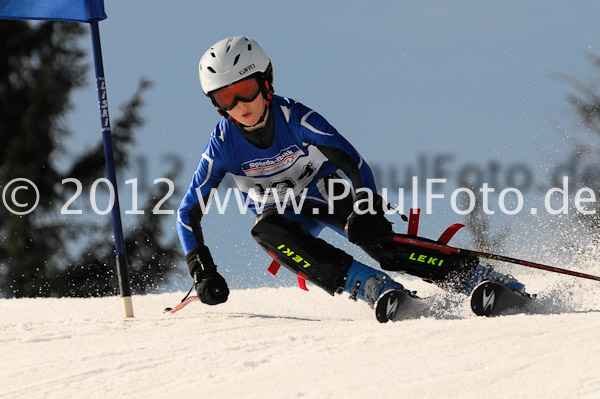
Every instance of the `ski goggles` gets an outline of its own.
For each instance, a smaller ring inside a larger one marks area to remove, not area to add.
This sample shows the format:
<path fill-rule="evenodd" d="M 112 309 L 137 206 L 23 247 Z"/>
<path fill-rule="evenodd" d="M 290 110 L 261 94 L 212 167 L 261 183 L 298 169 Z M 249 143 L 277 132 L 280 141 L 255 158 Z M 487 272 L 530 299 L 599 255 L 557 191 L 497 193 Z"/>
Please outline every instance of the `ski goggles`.
<path fill-rule="evenodd" d="M 223 110 L 229 111 L 235 107 L 239 101 L 248 102 L 255 100 L 260 92 L 260 88 L 256 79 L 251 78 L 249 79 L 243 80 L 232 85 L 218 90 L 211 94 L 214 104 Z"/>

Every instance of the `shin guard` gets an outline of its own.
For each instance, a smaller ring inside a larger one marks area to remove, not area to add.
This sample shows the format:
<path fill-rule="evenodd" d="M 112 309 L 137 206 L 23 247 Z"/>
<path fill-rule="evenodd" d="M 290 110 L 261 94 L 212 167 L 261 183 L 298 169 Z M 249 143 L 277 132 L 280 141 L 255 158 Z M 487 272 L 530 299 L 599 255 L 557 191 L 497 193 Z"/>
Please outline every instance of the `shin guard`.
<path fill-rule="evenodd" d="M 351 256 L 321 239 L 303 233 L 300 224 L 277 214 L 265 214 L 258 219 L 251 232 L 253 238 L 259 245 L 281 264 L 291 271 L 323 289 L 332 295 L 336 292 L 343 290 L 346 276 L 353 260 Z"/>

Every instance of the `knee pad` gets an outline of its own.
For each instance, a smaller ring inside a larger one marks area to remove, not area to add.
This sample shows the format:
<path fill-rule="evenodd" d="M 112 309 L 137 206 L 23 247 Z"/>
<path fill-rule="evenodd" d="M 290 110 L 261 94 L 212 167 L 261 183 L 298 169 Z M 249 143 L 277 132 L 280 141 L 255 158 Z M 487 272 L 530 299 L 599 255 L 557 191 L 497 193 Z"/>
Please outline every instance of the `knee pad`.
<path fill-rule="evenodd" d="M 332 295 L 339 290 L 343 290 L 347 273 L 352 263 L 353 258 L 341 250 L 320 239 L 304 233 L 300 224 L 275 213 L 264 215 L 258 219 L 251 232 L 253 238 L 259 245 L 281 264 L 294 273 L 308 276 L 307 280 L 328 292 Z"/>

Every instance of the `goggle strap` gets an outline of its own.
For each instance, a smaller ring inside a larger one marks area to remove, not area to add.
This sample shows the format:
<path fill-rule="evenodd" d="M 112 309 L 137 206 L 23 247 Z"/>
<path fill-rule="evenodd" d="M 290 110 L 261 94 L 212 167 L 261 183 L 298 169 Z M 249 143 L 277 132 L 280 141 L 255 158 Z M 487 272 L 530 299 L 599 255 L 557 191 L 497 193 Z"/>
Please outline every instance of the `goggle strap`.
<path fill-rule="evenodd" d="M 273 91 L 270 89 L 268 80 L 265 79 L 266 95 L 267 99 L 266 97 L 265 105 L 267 109 L 270 105 L 270 101 L 272 100 L 272 95 Z"/>

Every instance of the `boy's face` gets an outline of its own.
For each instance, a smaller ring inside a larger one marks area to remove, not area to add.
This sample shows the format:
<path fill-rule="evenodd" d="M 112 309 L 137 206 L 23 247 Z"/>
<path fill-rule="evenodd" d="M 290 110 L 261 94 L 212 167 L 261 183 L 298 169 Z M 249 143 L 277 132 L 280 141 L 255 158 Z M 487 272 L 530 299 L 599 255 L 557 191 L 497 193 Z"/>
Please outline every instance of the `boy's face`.
<path fill-rule="evenodd" d="M 252 126 L 256 125 L 262 116 L 264 111 L 265 104 L 265 100 L 261 92 L 254 100 L 250 102 L 238 101 L 234 108 L 228 111 L 228 114 L 239 123 L 245 126 Z"/>

